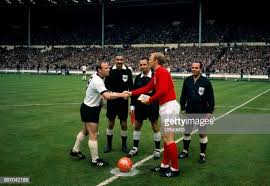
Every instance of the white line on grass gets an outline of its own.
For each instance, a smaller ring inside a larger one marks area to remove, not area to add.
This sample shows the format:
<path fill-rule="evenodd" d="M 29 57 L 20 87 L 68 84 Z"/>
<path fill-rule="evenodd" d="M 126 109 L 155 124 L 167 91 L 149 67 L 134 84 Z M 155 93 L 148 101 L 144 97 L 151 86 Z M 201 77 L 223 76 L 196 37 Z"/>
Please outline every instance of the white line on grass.
<path fill-rule="evenodd" d="M 26 104 L 10 105 L 0 105 L 0 108 L 4 108 L 17 107 L 23 107 L 38 106 L 47 106 L 62 105 L 77 105 L 81 103 L 34 103 L 32 104 Z"/>
<path fill-rule="evenodd" d="M 245 105 L 262 95 L 268 92 L 270 89 L 269 89 L 265 91 L 252 98 L 244 103 L 234 108 L 222 115 L 216 118 L 215 121 L 220 119 L 228 115 L 234 111 Z M 118 178 L 120 177 L 117 175 L 115 175 L 98 184 L 97 186 L 103 186 L 108 184 L 112 182 Z M 151 155 L 147 157 L 134 164 L 133 168 L 135 168 L 141 165 L 147 161 L 153 158 L 153 155 Z M 182 139 L 183 141 L 183 137 L 180 138 L 175 141 L 177 143 L 181 141 Z M 196 130 L 195 130 L 190 134 L 193 134 L 199 131 L 198 130 L 197 128 Z M 163 150 L 165 149 L 161 149 L 161 153 Z"/>
<path fill-rule="evenodd" d="M 266 111 L 270 110 L 270 108 L 260 107 L 241 107 L 244 109 L 260 110 L 265 110 Z M 230 105 L 227 106 L 217 105 L 216 108 L 233 108 L 236 106 L 228 106 Z"/>

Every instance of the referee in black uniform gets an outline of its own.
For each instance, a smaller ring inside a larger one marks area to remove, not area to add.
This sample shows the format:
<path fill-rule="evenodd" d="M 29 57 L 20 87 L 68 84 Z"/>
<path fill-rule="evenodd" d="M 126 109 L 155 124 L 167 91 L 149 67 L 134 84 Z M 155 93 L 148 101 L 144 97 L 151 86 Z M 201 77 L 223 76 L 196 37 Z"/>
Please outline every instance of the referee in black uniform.
<path fill-rule="evenodd" d="M 199 119 L 206 118 L 210 118 L 210 117 L 214 110 L 215 103 L 213 89 L 210 80 L 206 78 L 201 75 L 202 64 L 200 62 L 196 62 L 192 64 L 192 76 L 187 77 L 184 81 L 182 89 L 181 97 L 180 99 L 181 109 L 187 116 L 187 118 Z M 199 163 L 206 163 L 205 153 L 208 140 L 206 132 L 206 126 L 198 125 L 199 134 L 200 138 L 200 150 Z M 183 150 L 179 155 L 179 159 L 182 159 L 188 157 L 188 152 L 189 146 L 191 139 L 191 133 L 193 129 L 194 125 L 185 125 L 185 129 L 183 143 Z"/>
<path fill-rule="evenodd" d="M 127 146 L 126 141 L 127 143 L 127 130 L 128 106 L 128 100 L 122 99 L 124 98 L 118 98 L 120 99 L 112 100 L 108 100 L 107 103 L 107 111 L 106 115 L 108 119 L 107 138 L 107 144 L 104 150 L 105 153 L 110 152 L 112 149 L 113 130 L 116 116 L 119 118 L 121 127 L 122 145 L 122 151 L 126 153 L 128 153 L 129 152 Z M 108 90 L 114 92 L 122 92 L 126 90 L 132 90 L 133 86 L 132 75 L 131 70 L 127 68 L 124 64 L 124 56 L 119 54 L 114 57 L 114 61 L 115 65 L 111 68 L 110 73 L 110 74 L 105 80 L 105 85 Z"/>
<path fill-rule="evenodd" d="M 137 154 L 141 133 L 141 128 L 144 120 L 149 119 L 151 123 L 153 131 L 153 139 L 155 143 L 155 149 L 153 154 L 153 158 L 155 159 L 159 159 L 160 157 L 160 145 L 161 137 L 160 130 L 158 125 L 159 107 L 159 103 L 157 102 L 148 105 L 144 104 L 140 101 L 139 101 L 137 96 L 133 96 L 132 98 L 131 96 L 131 111 L 135 116 L 135 122 L 133 134 L 133 147 L 130 151 L 127 156 L 130 157 L 134 156 Z M 134 89 L 137 89 L 143 87 L 148 84 L 153 76 L 153 72 L 151 71 L 147 57 L 142 57 L 139 62 L 139 66 L 141 73 L 136 76 L 134 83 Z M 154 95 L 155 91 L 150 91 L 147 95 L 151 96 Z"/>

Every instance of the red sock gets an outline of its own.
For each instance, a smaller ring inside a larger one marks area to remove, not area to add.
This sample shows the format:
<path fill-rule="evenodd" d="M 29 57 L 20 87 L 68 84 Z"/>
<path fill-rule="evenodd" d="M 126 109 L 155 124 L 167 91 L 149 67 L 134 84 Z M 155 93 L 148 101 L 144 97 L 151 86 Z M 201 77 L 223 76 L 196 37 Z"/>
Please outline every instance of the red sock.
<path fill-rule="evenodd" d="M 170 160 L 169 156 L 168 147 L 164 142 L 164 150 L 162 162 L 164 165 L 169 165 L 169 160 Z"/>
<path fill-rule="evenodd" d="M 175 142 L 172 143 L 167 146 L 169 159 L 171 160 L 171 167 L 175 169 L 179 170 L 178 155 L 177 147 Z"/>

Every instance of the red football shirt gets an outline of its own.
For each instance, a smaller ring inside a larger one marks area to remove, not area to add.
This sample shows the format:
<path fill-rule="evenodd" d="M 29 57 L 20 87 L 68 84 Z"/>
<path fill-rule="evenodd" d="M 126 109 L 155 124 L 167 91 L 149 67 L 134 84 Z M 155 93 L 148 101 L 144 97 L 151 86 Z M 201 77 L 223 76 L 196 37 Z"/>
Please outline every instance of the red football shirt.
<path fill-rule="evenodd" d="M 154 101 L 158 100 L 160 105 L 164 104 L 165 103 L 176 99 L 176 93 L 175 93 L 173 81 L 171 76 L 167 69 L 162 66 L 159 66 L 155 71 L 155 73 L 153 77 L 149 83 L 145 86 L 143 87 L 132 91 L 132 96 L 138 96 L 138 95 L 147 93 L 152 90 L 155 89 L 156 93 L 151 97 L 150 96 L 149 102 L 151 103 Z"/>

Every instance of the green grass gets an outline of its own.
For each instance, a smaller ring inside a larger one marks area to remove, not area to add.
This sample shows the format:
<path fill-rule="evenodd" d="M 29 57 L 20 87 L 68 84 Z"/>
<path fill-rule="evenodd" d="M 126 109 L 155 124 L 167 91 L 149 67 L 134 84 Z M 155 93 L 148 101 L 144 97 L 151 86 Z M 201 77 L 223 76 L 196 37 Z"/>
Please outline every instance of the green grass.
<path fill-rule="evenodd" d="M 86 82 L 81 81 L 81 76 L 27 75 L 0 74 L 0 122 L 1 126 L 0 137 L 0 176 L 30 176 L 33 185 L 95 185 L 111 177 L 110 170 L 115 167 L 118 159 L 126 154 L 121 153 L 120 127 L 117 122 L 114 132 L 113 151 L 108 154 L 103 154 L 103 148 L 106 143 L 106 129 L 107 121 L 105 115 L 105 110 L 102 110 L 100 124 L 99 146 L 100 156 L 109 161 L 111 166 L 107 168 L 94 168 L 89 166 L 88 160 L 78 161 L 70 158 L 68 154 L 73 145 L 76 135 L 82 126 L 79 113 L 80 104 L 84 98 Z M 270 181 L 269 173 L 270 169 L 270 134 L 252 134 L 248 135 L 218 134 L 209 134 L 209 142 L 207 150 L 207 162 L 204 166 L 197 163 L 199 148 L 199 139 L 196 133 L 192 138 L 189 159 L 179 161 L 182 173 L 179 178 L 171 179 L 162 178 L 148 170 L 160 162 L 151 160 L 138 167 L 139 174 L 134 177 L 121 177 L 110 184 L 113 185 L 183 185 L 208 184 L 215 185 L 219 184 L 234 185 L 269 185 Z M 219 115 L 228 111 L 233 108 L 228 106 L 237 106 L 270 88 L 270 82 L 246 82 L 223 81 L 212 81 L 216 99 L 216 114 Z M 270 91 L 234 112 L 247 114 L 258 113 L 270 114 Z M 153 151 L 153 140 L 150 124 L 145 121 L 142 131 L 139 155 L 133 158 L 134 163 L 150 155 Z M 179 97 L 182 85 L 182 80 L 175 80 L 177 96 Z M 85 154 L 90 155 L 86 139 L 82 145 L 82 150 Z M 132 129 L 129 123 L 129 147 L 132 147 Z M 253 108 L 266 108 L 266 110 L 257 110 Z M 182 147 L 181 141 L 178 148 Z M 177 134 L 177 138 L 182 136 Z"/>

